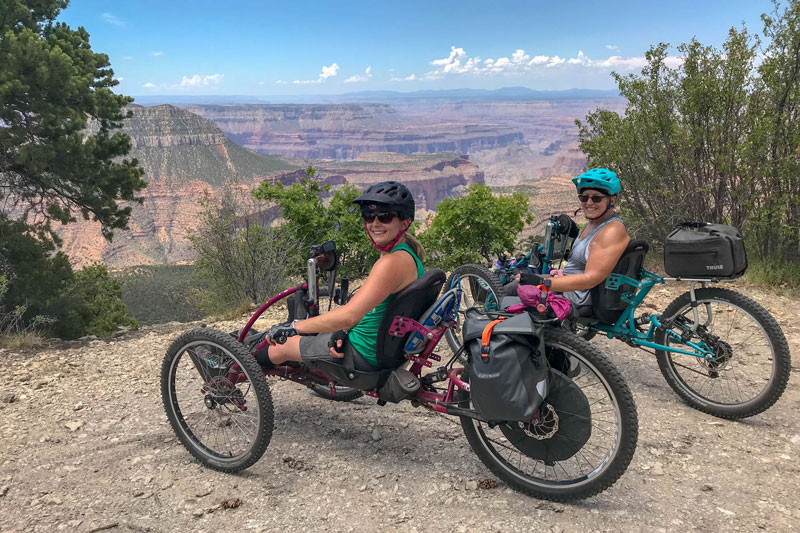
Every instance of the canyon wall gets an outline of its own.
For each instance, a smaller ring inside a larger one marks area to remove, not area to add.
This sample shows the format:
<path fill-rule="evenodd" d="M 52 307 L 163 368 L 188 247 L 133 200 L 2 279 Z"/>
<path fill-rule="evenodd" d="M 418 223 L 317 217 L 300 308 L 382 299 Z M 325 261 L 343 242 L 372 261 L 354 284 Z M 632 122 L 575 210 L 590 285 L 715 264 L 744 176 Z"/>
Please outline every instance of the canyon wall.
<path fill-rule="evenodd" d="M 379 181 L 393 179 L 406 182 L 417 198 L 421 211 L 433 210 L 438 201 L 458 193 L 471 183 L 483 183 L 483 174 L 473 162 L 458 154 L 442 154 L 406 156 L 394 154 L 364 154 L 356 160 L 338 163 L 334 161 L 294 160 L 279 156 L 265 156 L 236 145 L 217 126 L 186 110 L 171 106 L 143 107 L 131 106 L 134 116 L 125 122 L 124 131 L 131 136 L 132 150 L 129 156 L 137 159 L 144 170 L 148 186 L 141 194 L 143 204 L 134 204 L 128 231 L 116 231 L 113 242 L 103 239 L 98 223 L 83 221 L 62 227 L 59 232 L 64 250 L 77 267 L 101 261 L 113 268 L 141 264 L 180 263 L 195 260 L 188 237 L 199 227 L 203 196 L 207 194 L 214 198 L 225 184 L 231 184 L 247 192 L 264 180 L 279 181 L 288 185 L 305 175 L 305 168 L 309 163 L 318 168 L 320 180 L 335 186 L 350 182 L 360 187 Z M 277 216 L 277 210 L 266 208 L 265 213 Z"/>

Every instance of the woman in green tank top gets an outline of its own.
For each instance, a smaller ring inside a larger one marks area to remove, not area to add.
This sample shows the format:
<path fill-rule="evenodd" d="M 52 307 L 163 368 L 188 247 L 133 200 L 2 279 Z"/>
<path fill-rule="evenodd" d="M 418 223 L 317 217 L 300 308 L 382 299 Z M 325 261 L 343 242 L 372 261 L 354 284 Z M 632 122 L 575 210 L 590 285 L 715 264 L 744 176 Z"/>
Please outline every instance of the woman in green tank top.
<path fill-rule="evenodd" d="M 397 182 L 389 181 L 372 185 L 354 201 L 360 208 L 367 234 L 374 246 L 382 252 L 364 283 L 346 305 L 316 317 L 273 326 L 268 335 L 270 339 L 280 335 L 289 337 L 284 345 L 272 344 L 254 355 L 264 367 L 291 361 L 300 361 L 323 358 L 341 360 L 343 352 L 329 347 L 328 343 L 334 333 L 345 330 L 350 343 L 361 356 L 363 361 L 356 360 L 356 369 L 368 371 L 377 369 L 376 349 L 378 328 L 388 305 L 396 294 L 425 273 L 421 262 L 424 252 L 414 237 L 406 233 L 414 217 L 415 207 L 413 196 L 405 186 Z M 337 348 L 341 349 L 342 343 L 341 335 L 337 335 Z"/>

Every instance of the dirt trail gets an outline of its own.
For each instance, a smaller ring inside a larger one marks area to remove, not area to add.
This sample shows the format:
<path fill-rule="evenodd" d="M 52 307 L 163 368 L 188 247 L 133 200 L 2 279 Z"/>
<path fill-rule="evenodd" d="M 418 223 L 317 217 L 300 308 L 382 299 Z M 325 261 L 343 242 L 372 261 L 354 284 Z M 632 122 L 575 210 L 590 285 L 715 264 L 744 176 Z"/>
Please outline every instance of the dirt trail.
<path fill-rule="evenodd" d="M 616 341 L 594 340 L 623 372 L 636 397 L 640 420 L 639 445 L 631 466 L 613 488 L 589 500 L 573 505 L 546 503 L 509 490 L 502 482 L 492 489 L 477 489 L 479 480 L 494 478 L 471 451 L 456 420 L 406 405 L 380 407 L 366 397 L 349 404 L 328 402 L 293 384 L 271 380 L 277 425 L 265 457 L 241 475 L 225 475 L 199 466 L 175 438 L 163 412 L 159 389 L 160 363 L 168 343 L 192 325 L 174 323 L 146 328 L 111 339 L 58 345 L 32 353 L 0 353 L 0 531 L 276 531 L 664 531 L 698 529 L 708 531 L 789 531 L 798 529 L 800 481 L 800 394 L 795 373 L 782 399 L 767 412 L 743 422 L 722 421 L 689 408 L 666 386 L 653 357 Z M 792 347 L 800 345 L 799 301 L 757 291 L 752 295 L 778 317 Z M 678 290 L 653 295 L 661 310 Z M 242 325 L 237 321 L 213 325 L 226 331 Z"/>

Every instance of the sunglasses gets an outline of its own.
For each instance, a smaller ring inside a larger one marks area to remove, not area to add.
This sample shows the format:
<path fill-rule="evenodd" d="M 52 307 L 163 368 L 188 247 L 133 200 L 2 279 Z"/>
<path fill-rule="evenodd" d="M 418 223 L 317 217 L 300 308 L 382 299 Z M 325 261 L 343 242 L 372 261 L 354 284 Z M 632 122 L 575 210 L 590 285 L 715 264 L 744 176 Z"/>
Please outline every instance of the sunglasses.
<path fill-rule="evenodd" d="M 590 195 L 582 194 L 577 196 L 581 203 L 586 203 L 591 202 L 596 204 L 600 202 L 603 198 L 610 198 L 610 195 Z"/>
<path fill-rule="evenodd" d="M 367 223 L 371 223 L 377 218 L 381 224 L 387 224 L 391 222 L 396 216 L 398 216 L 396 212 L 367 212 L 362 214 L 363 220 Z"/>

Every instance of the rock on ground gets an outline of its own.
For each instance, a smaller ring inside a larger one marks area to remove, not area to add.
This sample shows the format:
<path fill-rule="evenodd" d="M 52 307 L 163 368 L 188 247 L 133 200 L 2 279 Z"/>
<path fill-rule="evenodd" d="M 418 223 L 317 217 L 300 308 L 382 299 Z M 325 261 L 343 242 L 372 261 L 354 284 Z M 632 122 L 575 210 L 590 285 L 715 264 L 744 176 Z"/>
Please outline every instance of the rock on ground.
<path fill-rule="evenodd" d="M 404 405 L 381 407 L 366 397 L 348 404 L 326 401 L 295 384 L 270 380 L 276 411 L 275 434 L 263 458 L 245 472 L 230 476 L 201 467 L 177 441 L 165 417 L 159 387 L 161 359 L 170 341 L 194 325 L 172 323 L 124 333 L 110 342 L 98 340 L 59 344 L 33 353 L 0 354 L 0 527 L 6 532 L 99 531 L 469 531 L 791 531 L 800 523 L 797 495 L 800 491 L 800 393 L 793 378 L 781 401 L 768 411 L 744 422 L 723 421 L 698 412 L 683 404 L 665 383 L 652 356 L 615 341 L 595 340 L 624 373 L 636 397 L 640 421 L 639 447 L 628 471 L 612 488 L 592 499 L 569 505 L 540 501 L 513 491 L 493 476 L 471 451 L 456 420 Z M 777 296 L 754 296 L 779 316 L 788 338 L 800 339 L 796 302 Z M 242 326 L 244 320 L 213 325 L 227 332 Z M 661 294 L 660 309 L 675 295 Z"/>

